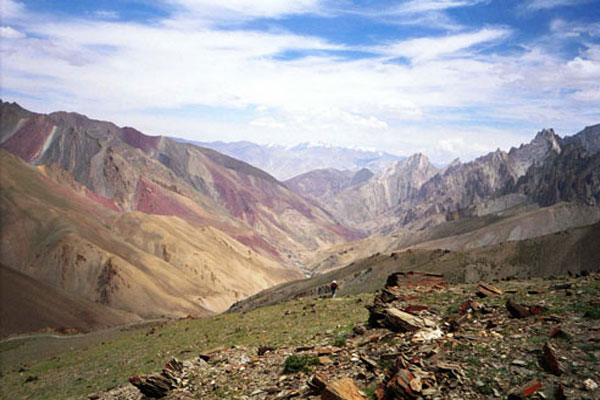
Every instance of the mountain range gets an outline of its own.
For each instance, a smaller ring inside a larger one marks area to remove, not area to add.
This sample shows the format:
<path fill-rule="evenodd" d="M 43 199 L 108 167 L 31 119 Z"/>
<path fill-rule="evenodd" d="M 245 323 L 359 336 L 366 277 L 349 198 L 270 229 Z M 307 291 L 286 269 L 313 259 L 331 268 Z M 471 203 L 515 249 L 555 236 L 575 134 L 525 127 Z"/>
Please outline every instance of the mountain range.
<path fill-rule="evenodd" d="M 423 153 L 402 159 L 388 154 L 329 147 L 299 146 L 285 149 L 244 143 L 235 145 L 245 162 L 209 148 L 162 136 L 149 136 L 133 128 L 91 119 L 76 113 L 57 112 L 49 114 L 31 112 L 14 103 L 1 102 L 0 109 L 0 209 L 2 216 L 0 257 L 4 289 L 1 294 L 3 335 L 48 327 L 87 330 L 153 318 L 199 316 L 218 313 L 263 290 L 311 275 L 321 276 L 350 265 L 367 265 L 376 253 L 407 250 L 467 252 L 567 231 L 600 221 L 600 125 L 589 127 L 574 135 L 562 138 L 550 130 L 541 130 L 530 143 L 506 151 L 498 150 L 466 163 L 456 161 L 442 168 L 432 165 Z M 589 229 L 563 251 L 569 255 L 575 243 L 594 243 L 598 229 Z M 478 266 L 474 255 L 470 264 L 451 264 L 464 276 L 489 264 Z M 40 310 L 24 315 L 18 310 L 26 305 L 28 310 Z M 588 268 L 589 261 L 580 261 L 578 269 Z M 260 168 L 266 165 L 278 166 L 266 172 Z M 525 270 L 538 267 L 519 264 Z M 554 269 L 566 268 L 566 261 Z"/>
<path fill-rule="evenodd" d="M 551 130 L 541 130 L 531 142 L 505 152 L 500 149 L 467 163 L 462 163 L 457 160 L 442 169 L 431 164 L 424 154 L 416 154 L 404 160 L 394 162 L 378 173 L 368 178 L 351 183 L 347 178 L 344 184 L 336 183 L 334 191 L 325 182 L 337 182 L 342 175 L 342 171 L 332 170 L 305 173 L 284 183 L 301 195 L 312 199 L 350 227 L 372 234 L 387 234 L 402 229 L 419 229 L 433 226 L 442 222 L 472 215 L 480 216 L 503 211 L 512 207 L 529 205 L 548 206 L 563 201 L 573 201 L 592 206 L 600 205 L 599 167 L 598 169 L 600 124 L 587 128 L 573 136 L 561 138 Z"/>
<path fill-rule="evenodd" d="M 30 112 L 14 103 L 2 103 L 0 110 L 1 184 L 2 238 L 1 259 L 6 267 L 51 286 L 60 292 L 128 312 L 134 317 L 152 318 L 163 316 L 204 315 L 225 310 L 230 303 L 277 283 L 304 276 L 296 264 L 303 254 L 319 247 L 361 237 L 358 233 L 339 224 L 324 210 L 291 191 L 270 175 L 247 164 L 211 150 L 161 137 L 148 136 L 132 128 L 120 128 L 111 123 L 93 120 L 79 114 L 59 112 L 46 115 Z"/>
<path fill-rule="evenodd" d="M 299 175 L 313 170 L 334 168 L 340 170 L 346 170 L 354 172 L 364 168 L 374 171 L 379 171 L 393 161 L 399 161 L 406 158 L 384 152 L 352 148 L 316 143 L 303 143 L 293 146 L 269 145 L 261 145 L 247 141 L 231 142 L 208 142 L 184 141 L 200 146 L 210 148 L 255 166 L 271 174 L 280 180 L 287 180 Z"/>

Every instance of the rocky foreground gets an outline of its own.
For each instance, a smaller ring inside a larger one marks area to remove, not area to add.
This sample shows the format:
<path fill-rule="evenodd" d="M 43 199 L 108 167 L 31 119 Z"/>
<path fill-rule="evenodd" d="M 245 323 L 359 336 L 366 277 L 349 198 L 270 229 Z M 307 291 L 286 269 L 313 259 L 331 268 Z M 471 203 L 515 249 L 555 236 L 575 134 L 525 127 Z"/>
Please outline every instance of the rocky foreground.
<path fill-rule="evenodd" d="M 369 320 L 354 327 L 353 332 L 343 336 L 315 335 L 315 341 L 305 346 L 273 348 L 267 345 L 222 347 L 206 351 L 187 361 L 169 360 L 161 373 L 130 377 L 130 385 L 91 395 L 89 399 L 134 399 L 155 398 L 176 399 L 286 399 L 293 398 L 316 399 L 455 399 L 510 398 L 598 399 L 600 376 L 600 275 L 595 274 L 557 279 L 500 282 L 448 287 L 442 277 L 434 274 L 398 273 L 390 276 L 385 287 L 377 293 L 372 304 L 367 304 Z M 312 313 L 319 299 L 304 306 L 303 313 Z"/>

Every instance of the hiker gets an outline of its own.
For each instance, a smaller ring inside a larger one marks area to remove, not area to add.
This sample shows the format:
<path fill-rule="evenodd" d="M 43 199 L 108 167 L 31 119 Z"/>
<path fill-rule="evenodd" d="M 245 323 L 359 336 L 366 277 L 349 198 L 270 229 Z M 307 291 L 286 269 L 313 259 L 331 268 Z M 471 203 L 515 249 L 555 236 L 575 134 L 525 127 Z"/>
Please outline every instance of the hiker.
<path fill-rule="evenodd" d="M 331 288 L 332 294 L 332 298 L 335 298 L 337 293 L 338 286 L 336 280 L 333 280 L 330 286 Z"/>

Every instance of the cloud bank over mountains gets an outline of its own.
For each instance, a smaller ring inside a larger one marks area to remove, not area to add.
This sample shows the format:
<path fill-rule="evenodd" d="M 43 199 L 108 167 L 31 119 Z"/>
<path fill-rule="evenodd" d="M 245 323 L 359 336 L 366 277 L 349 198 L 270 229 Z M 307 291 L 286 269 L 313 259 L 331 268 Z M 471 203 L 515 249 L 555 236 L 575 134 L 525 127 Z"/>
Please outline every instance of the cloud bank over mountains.
<path fill-rule="evenodd" d="M 246 1 L 184 0 L 162 1 L 153 6 L 141 1 L 105 3 L 60 1 L 51 8 L 39 2 L 2 1 L 1 46 L 2 100 L 16 101 L 38 111 L 78 110 L 96 118 L 131 124 L 149 133 L 179 136 L 193 140 L 242 140 L 289 145 L 309 141 L 320 141 L 343 146 L 368 146 L 402 155 L 423 152 L 436 162 L 448 162 L 456 156 L 466 160 L 485 151 L 519 145 L 543 126 L 569 132 L 599 121 L 600 109 L 600 13 L 591 2 L 561 0 L 518 2 L 444 0 L 355 2 L 347 0 Z"/>

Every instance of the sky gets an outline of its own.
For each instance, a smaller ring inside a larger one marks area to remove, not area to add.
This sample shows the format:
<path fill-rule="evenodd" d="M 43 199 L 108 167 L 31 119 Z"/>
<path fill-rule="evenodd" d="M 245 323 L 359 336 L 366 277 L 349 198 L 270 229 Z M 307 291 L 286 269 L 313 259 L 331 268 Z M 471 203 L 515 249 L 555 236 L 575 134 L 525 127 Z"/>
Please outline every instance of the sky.
<path fill-rule="evenodd" d="M 174 136 L 200 141 L 226 141 L 249 140 L 257 143 L 291 145 L 308 142 L 385 151 L 403 156 L 423 151 L 434 162 L 445 163 L 459 157 L 463 162 L 498 148 L 505 150 L 531 140 L 542 128 L 553 128 L 561 136 L 574 134 L 588 125 L 600 123 L 600 0 L 362 0 L 53 0 L 0 0 L 0 97 L 37 112 L 74 111 L 123 126 L 133 126 L 148 134 Z"/>

